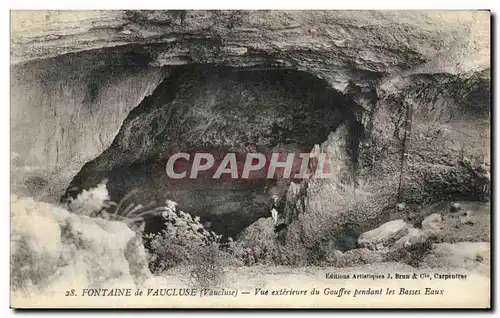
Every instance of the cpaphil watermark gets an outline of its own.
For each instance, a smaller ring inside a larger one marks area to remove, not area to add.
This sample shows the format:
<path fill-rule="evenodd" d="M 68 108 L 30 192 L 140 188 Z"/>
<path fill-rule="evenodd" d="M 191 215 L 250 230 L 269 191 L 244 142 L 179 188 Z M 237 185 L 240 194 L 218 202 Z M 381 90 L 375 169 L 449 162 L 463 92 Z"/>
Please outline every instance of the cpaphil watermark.
<path fill-rule="evenodd" d="M 328 163 L 328 158 L 326 153 L 320 152 L 319 146 L 315 146 L 310 152 L 269 152 L 265 153 L 251 152 L 247 153 L 235 152 L 228 152 L 222 157 L 219 153 L 215 155 L 208 151 L 201 151 L 192 153 L 184 152 L 178 152 L 170 156 L 166 164 L 166 172 L 169 178 L 173 179 L 198 178 L 229 179 L 255 179 L 262 178 L 273 179 L 278 178 L 307 179 L 311 178 L 326 179 L 332 178 L 334 174 Z"/>

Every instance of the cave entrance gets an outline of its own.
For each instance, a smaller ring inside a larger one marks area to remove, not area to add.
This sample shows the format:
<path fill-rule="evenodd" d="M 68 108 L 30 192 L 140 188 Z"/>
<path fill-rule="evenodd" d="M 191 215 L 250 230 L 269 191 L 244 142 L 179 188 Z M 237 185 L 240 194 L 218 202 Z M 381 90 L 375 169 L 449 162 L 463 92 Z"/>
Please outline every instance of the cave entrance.
<path fill-rule="evenodd" d="M 310 151 L 314 145 L 324 142 L 330 133 L 346 122 L 354 122 L 353 105 L 344 95 L 333 89 L 324 81 L 305 72 L 279 69 L 241 69 L 203 65 L 171 67 L 169 77 L 149 96 L 129 114 L 110 147 L 94 160 L 86 164 L 69 186 L 65 196 L 74 195 L 84 189 L 92 187 L 104 179 L 109 179 L 108 188 L 112 200 L 118 202 L 135 188 L 137 192 L 129 199 L 137 204 L 161 205 L 167 199 L 177 202 L 183 211 L 199 216 L 203 222 L 209 222 L 213 231 L 229 236 L 235 236 L 243 229 L 260 218 L 269 215 L 269 202 L 266 197 L 266 192 L 269 188 L 269 180 L 256 178 L 251 180 L 233 179 L 190 178 L 173 180 L 167 176 L 165 166 L 167 158 L 177 152 L 195 153 L 201 150 L 220 154 L 229 152 L 246 153 L 253 147 L 268 150 L 277 149 L 295 152 Z M 148 223 L 146 231 L 155 232 L 164 225 L 157 219 Z"/>

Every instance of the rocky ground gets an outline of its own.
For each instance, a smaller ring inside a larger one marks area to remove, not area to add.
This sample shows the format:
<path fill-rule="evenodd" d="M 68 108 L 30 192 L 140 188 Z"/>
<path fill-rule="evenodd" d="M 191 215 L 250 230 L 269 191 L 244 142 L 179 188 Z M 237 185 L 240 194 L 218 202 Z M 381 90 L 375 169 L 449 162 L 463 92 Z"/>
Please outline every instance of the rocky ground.
<path fill-rule="evenodd" d="M 68 287 L 70 281 L 72 288 L 117 288 L 121 286 L 145 286 L 162 282 L 162 278 L 151 274 L 142 241 L 125 223 L 70 213 L 66 209 L 30 199 L 11 196 L 12 209 L 11 258 L 12 288 L 14 295 L 36 295 L 42 292 L 55 295 Z M 490 243 L 488 238 L 477 236 L 474 240 L 466 234 L 479 232 L 478 227 L 485 233 L 484 225 L 489 223 L 488 207 L 465 203 L 452 205 L 453 212 L 440 210 L 443 214 L 431 213 L 416 227 L 402 220 L 391 221 L 361 235 L 358 239 L 358 248 L 344 252 L 330 250 L 323 266 L 302 268 L 268 266 L 232 267 L 222 261 L 210 273 L 208 280 L 200 280 L 204 270 L 195 266 L 209 267 L 211 263 L 206 259 L 197 265 L 174 268 L 166 272 L 168 285 L 172 281 L 189 285 L 204 284 L 208 286 L 233 286 L 271 285 L 273 281 L 280 284 L 280 277 L 293 284 L 299 281 L 291 280 L 289 275 L 303 277 L 304 283 L 313 284 L 329 272 L 355 272 L 361 269 L 370 273 L 379 273 L 378 267 L 393 272 L 436 271 L 473 273 L 484 278 L 490 278 Z M 458 235 L 450 236 L 451 232 L 463 233 L 457 242 Z M 306 282 L 312 274 L 314 280 Z M 228 279 L 228 275 L 239 279 Z M 253 272 L 259 273 L 253 278 Z"/>

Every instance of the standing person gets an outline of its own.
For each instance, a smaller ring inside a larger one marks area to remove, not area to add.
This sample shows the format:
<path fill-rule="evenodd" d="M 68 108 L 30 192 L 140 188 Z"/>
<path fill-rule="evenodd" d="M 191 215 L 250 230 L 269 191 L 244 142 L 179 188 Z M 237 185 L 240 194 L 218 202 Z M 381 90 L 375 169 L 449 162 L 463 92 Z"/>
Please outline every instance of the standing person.
<path fill-rule="evenodd" d="M 278 206 L 279 198 L 277 195 L 273 195 L 272 197 L 271 214 L 273 221 L 273 225 L 276 226 L 278 219 Z"/>

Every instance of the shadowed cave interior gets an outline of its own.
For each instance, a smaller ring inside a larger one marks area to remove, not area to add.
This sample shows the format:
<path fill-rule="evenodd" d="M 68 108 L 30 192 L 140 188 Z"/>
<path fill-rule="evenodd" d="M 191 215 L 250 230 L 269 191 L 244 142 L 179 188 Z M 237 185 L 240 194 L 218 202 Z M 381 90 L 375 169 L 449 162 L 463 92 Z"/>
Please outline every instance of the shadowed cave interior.
<path fill-rule="evenodd" d="M 351 131 L 350 155 L 355 163 L 360 124 L 356 122 L 354 112 L 356 105 L 339 92 L 333 89 L 324 81 L 302 71 L 265 68 L 242 69 L 199 65 L 170 67 L 168 77 L 128 115 L 110 147 L 94 160 L 87 163 L 72 181 L 63 197 L 75 196 L 84 189 L 91 188 L 104 179 L 108 180 L 107 186 L 112 200 L 118 202 L 135 188 L 136 192 L 127 199 L 136 204 L 159 206 L 167 199 L 177 202 L 182 210 L 198 217 L 214 231 L 225 236 L 234 237 L 245 228 L 260 218 L 269 216 L 269 198 L 266 192 L 276 181 L 264 178 L 251 179 L 204 178 L 172 180 L 166 175 L 165 167 L 168 157 L 177 152 L 208 152 L 222 154 L 229 152 L 245 154 L 251 146 L 266 151 L 309 152 L 315 144 L 320 144 L 343 123 L 348 123 Z M 146 222 L 146 233 L 157 232 L 163 228 L 162 217 L 155 217 Z M 278 190 L 284 193 L 291 179 Z"/>

